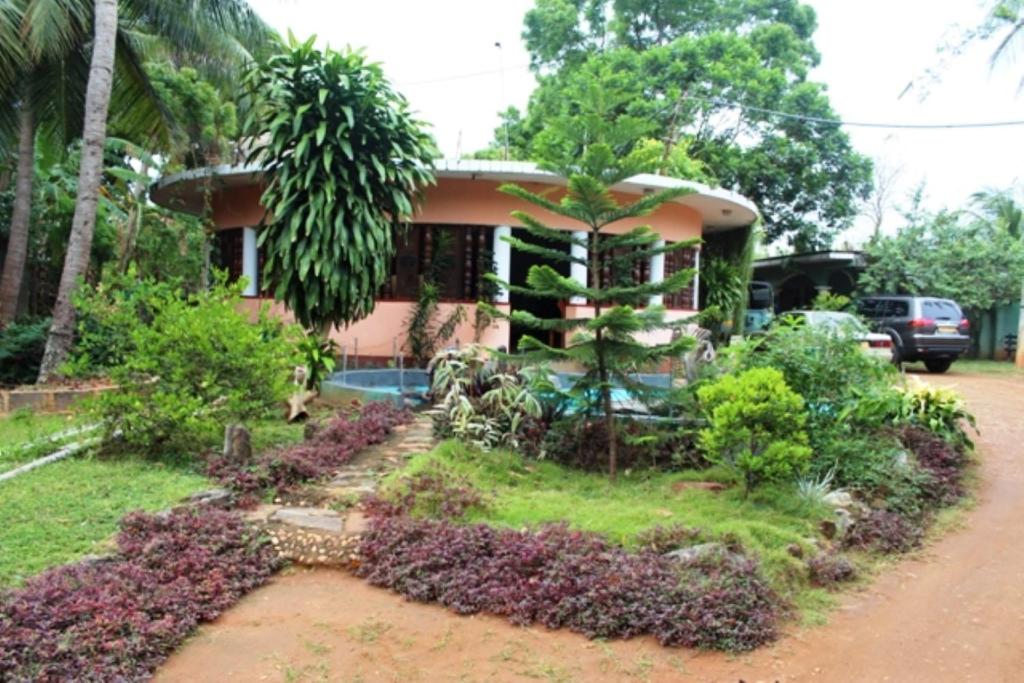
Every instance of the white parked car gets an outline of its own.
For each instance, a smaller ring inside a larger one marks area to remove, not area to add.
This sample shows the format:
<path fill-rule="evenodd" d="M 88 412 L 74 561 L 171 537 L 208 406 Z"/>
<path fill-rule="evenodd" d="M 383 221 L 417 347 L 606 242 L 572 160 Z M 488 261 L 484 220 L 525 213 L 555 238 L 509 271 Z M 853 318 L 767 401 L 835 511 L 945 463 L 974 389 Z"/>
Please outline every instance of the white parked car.
<path fill-rule="evenodd" d="M 893 343 L 891 337 L 887 334 L 873 332 L 856 316 L 847 312 L 795 310 L 784 313 L 781 317 L 791 317 L 803 320 L 806 324 L 835 331 L 836 333 L 846 335 L 860 342 L 861 346 L 867 354 L 889 362 L 893 361 Z"/>

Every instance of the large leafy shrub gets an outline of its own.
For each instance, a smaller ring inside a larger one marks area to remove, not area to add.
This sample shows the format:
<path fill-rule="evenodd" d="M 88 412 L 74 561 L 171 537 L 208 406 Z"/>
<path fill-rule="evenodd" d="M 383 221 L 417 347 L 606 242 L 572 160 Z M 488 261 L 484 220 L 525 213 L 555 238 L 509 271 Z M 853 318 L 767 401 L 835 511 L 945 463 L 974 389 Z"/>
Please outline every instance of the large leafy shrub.
<path fill-rule="evenodd" d="M 785 478 L 801 471 L 811 457 L 805 426 L 806 418 L 803 398 L 788 387 L 781 372 L 772 368 L 755 368 L 736 375 L 725 375 L 698 390 L 698 397 L 708 417 L 709 426 L 700 432 L 700 444 L 709 460 L 722 463 L 736 470 L 742 477 L 747 495 L 761 481 Z"/>
<path fill-rule="evenodd" d="M 873 387 L 887 388 L 895 381 L 896 371 L 892 366 L 864 353 L 857 342 L 847 336 L 809 325 L 792 325 L 782 324 L 774 327 L 763 337 L 741 345 L 731 358 L 737 370 L 767 367 L 774 368 L 781 372 L 788 386 L 805 399 L 811 424 L 834 420 L 846 409 L 858 401 L 863 392 Z"/>
<path fill-rule="evenodd" d="M 276 555 L 236 514 L 209 509 L 198 512 L 187 510 L 156 516 L 134 513 L 124 518 L 118 540 L 118 554 L 110 559 L 55 568 L 27 582 L 23 588 L 0 596 L 0 680 L 81 681 L 141 680 L 148 678 L 159 664 L 202 622 L 210 621 L 252 589 L 264 583 L 277 566 Z"/>
<path fill-rule="evenodd" d="M 722 554 L 709 554 L 685 563 L 650 553 L 632 554 L 608 544 L 598 536 L 556 525 L 532 532 L 398 516 L 377 516 L 359 546 L 363 561 L 358 572 L 374 585 L 390 588 L 413 600 L 439 603 L 461 614 L 486 612 L 506 617 L 515 624 L 539 623 L 551 628 L 568 628 L 592 638 L 623 638 L 651 634 L 663 644 L 726 650 L 749 650 L 775 639 L 782 607 L 779 599 L 760 576 L 755 561 Z"/>
<path fill-rule="evenodd" d="M 0 332 L 0 386 L 10 386 L 35 382 L 43 353 L 50 324 L 50 318 L 12 322 Z"/>
<path fill-rule="evenodd" d="M 96 409 L 102 420 L 108 442 L 114 438 L 149 455 L 188 451 L 226 422 L 243 420 L 263 415 L 278 405 L 288 393 L 288 379 L 297 359 L 291 330 L 264 316 L 253 324 L 241 310 L 237 287 L 216 286 L 209 291 L 190 296 L 167 298 L 148 325 L 139 325 L 131 332 L 131 345 L 120 364 L 111 369 L 110 376 L 120 389 L 105 393 L 97 400 Z"/>
<path fill-rule="evenodd" d="M 252 502 L 257 494 L 271 489 L 281 492 L 289 490 L 299 483 L 324 477 L 348 462 L 362 449 L 384 441 L 396 425 L 411 421 L 411 413 L 384 402 L 366 404 L 354 415 L 338 415 L 327 422 L 302 443 L 261 454 L 252 462 L 241 462 L 219 455 L 211 457 L 207 464 L 207 475 L 243 496 L 243 503 Z"/>
<path fill-rule="evenodd" d="M 138 279 L 132 269 L 126 275 L 110 277 L 94 287 L 84 286 L 77 289 L 73 298 L 78 320 L 74 348 L 63 370 L 68 375 L 82 377 L 106 374 L 111 369 L 123 363 L 134 348 L 134 334 L 140 327 L 151 324 L 156 315 L 169 303 L 184 296 L 174 282 L 160 282 L 149 278 Z"/>

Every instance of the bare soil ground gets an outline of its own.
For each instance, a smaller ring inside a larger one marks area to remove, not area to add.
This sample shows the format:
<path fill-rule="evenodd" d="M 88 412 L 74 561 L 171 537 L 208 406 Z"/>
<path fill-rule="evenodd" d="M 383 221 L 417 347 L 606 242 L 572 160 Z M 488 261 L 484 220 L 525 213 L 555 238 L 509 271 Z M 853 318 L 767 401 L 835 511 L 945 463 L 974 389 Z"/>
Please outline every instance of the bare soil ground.
<path fill-rule="evenodd" d="M 435 606 L 414 604 L 336 570 L 293 570 L 280 576 L 203 630 L 158 671 L 157 681 L 621 681 L 796 681 L 991 682 L 1024 680 L 1024 377 L 956 374 L 955 370 L 935 382 L 960 389 L 979 420 L 978 454 L 981 464 L 977 507 L 966 514 L 964 524 L 921 552 L 892 566 L 864 590 L 843 596 L 842 605 L 822 628 L 793 629 L 777 644 L 742 657 L 663 648 L 650 638 L 621 642 L 594 642 L 569 632 L 511 626 L 503 620 L 487 616 L 461 617 Z"/>

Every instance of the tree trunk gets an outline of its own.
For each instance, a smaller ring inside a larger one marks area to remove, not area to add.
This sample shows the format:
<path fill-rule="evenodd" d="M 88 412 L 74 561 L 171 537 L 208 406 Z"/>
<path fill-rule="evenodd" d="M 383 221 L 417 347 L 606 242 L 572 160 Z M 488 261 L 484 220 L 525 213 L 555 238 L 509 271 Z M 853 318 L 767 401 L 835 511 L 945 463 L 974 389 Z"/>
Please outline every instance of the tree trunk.
<path fill-rule="evenodd" d="M 0 285 L 0 330 L 4 329 L 16 316 L 26 260 L 32 197 L 32 187 L 34 176 L 34 150 L 35 128 L 33 112 L 27 97 L 19 113 L 19 139 L 17 175 L 7 248 Z"/>
<path fill-rule="evenodd" d="M 126 221 L 121 253 L 119 256 L 118 271 L 121 275 L 126 273 L 132 260 L 138 235 L 141 229 L 146 199 L 146 182 L 139 182 L 132 192 L 132 205 Z M 148 177 L 149 166 L 142 162 L 140 173 L 142 177 Z"/>
<path fill-rule="evenodd" d="M 598 374 L 601 385 L 602 402 L 605 415 L 605 427 L 609 443 L 609 475 L 611 482 L 615 481 L 617 473 L 617 448 L 614 416 L 612 411 L 611 390 L 609 385 L 608 370 L 601 344 L 603 335 L 602 330 L 595 330 L 595 348 L 598 366 Z M 589 262 L 591 281 L 591 286 L 598 291 L 602 288 L 601 268 L 599 244 L 600 240 L 600 233 L 599 228 L 593 227 L 592 234 Z M 599 301 L 595 300 L 593 306 L 595 319 L 600 317 L 602 309 Z"/>
<path fill-rule="evenodd" d="M 53 312 L 52 323 L 40 369 L 38 382 L 45 382 L 65 360 L 73 341 L 75 322 L 75 312 L 71 298 L 80 278 L 85 275 L 89 262 L 95 225 L 100 185 L 104 166 L 103 157 L 115 54 L 115 42 L 118 18 L 117 0 L 95 0 L 95 35 L 86 94 L 82 149 L 76 202 L 71 231 L 57 298 Z"/>

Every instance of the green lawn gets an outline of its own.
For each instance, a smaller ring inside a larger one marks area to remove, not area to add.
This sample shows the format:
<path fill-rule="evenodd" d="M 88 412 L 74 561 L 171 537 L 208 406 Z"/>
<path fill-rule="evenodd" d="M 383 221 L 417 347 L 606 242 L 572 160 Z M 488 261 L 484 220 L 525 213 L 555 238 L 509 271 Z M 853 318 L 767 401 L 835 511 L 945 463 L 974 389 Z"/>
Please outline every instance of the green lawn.
<path fill-rule="evenodd" d="M 952 374 L 982 373 L 991 374 L 1024 375 L 1024 369 L 1017 368 L 1014 363 L 1007 361 L 960 359 L 953 364 L 948 372 Z"/>
<path fill-rule="evenodd" d="M 19 465 L 57 450 L 61 445 L 75 437 L 68 437 L 52 442 L 46 438 L 67 430 L 80 426 L 84 423 L 83 419 L 74 415 L 37 414 L 29 411 L 19 411 L 10 415 L 0 417 L 0 472 L 6 471 Z"/>
<path fill-rule="evenodd" d="M 32 471 L 0 483 L 0 582 L 0 588 L 19 584 L 26 578 L 49 567 L 75 560 L 85 555 L 102 552 L 108 547 L 122 517 L 133 510 L 155 511 L 171 506 L 190 494 L 214 486 L 183 458 L 178 462 L 146 460 L 139 457 L 103 457 L 86 453 Z M 3 445 L 24 443 L 75 424 L 74 417 L 33 416 L 5 420 L 0 425 Z M 252 440 L 255 451 L 301 441 L 303 425 L 286 425 L 280 420 L 267 420 L 252 424 Z M 211 435 L 208 447 L 219 448 L 219 437 Z M 0 460 L 0 471 L 6 469 Z"/>
<path fill-rule="evenodd" d="M 84 555 L 101 552 L 117 529 L 118 522 L 126 512 L 139 509 L 154 511 L 168 506 L 190 494 L 211 486 L 206 478 L 182 468 L 134 459 L 105 459 L 86 455 L 48 465 L 0 484 L 0 517 L 4 522 L 0 527 L 0 586 L 16 585 L 26 578 L 51 566 L 71 561 Z"/>
<path fill-rule="evenodd" d="M 1005 361 L 961 359 L 954 362 L 946 374 L 950 376 L 973 374 L 986 374 L 1016 376 L 1024 377 L 1024 369 L 1016 368 L 1014 363 Z M 904 366 L 911 372 L 927 376 L 929 374 L 922 363 L 908 363 Z"/>
<path fill-rule="evenodd" d="M 573 527 L 598 532 L 627 547 L 636 545 L 636 533 L 657 525 L 681 524 L 704 529 L 713 537 L 732 536 L 760 558 L 767 577 L 779 592 L 793 600 L 806 619 L 815 619 L 818 611 L 832 602 L 827 593 L 808 586 L 804 564 L 786 550 L 792 544 L 798 545 L 807 553 L 812 553 L 819 521 L 830 516 L 829 511 L 802 501 L 790 487 L 764 487 L 743 501 L 742 492 L 734 487 L 719 493 L 696 489 L 679 489 L 679 483 L 689 480 L 729 480 L 725 472 L 713 470 L 666 473 L 641 472 L 622 475 L 614 486 L 604 475 L 584 473 L 544 461 L 526 460 L 514 453 L 476 453 L 451 440 L 427 454 L 415 456 L 404 470 L 393 475 L 387 486 L 398 487 L 402 474 L 441 470 L 466 477 L 480 491 L 486 492 L 489 500 L 486 510 L 471 513 L 468 519 L 517 529 L 547 522 L 567 521 Z"/>

